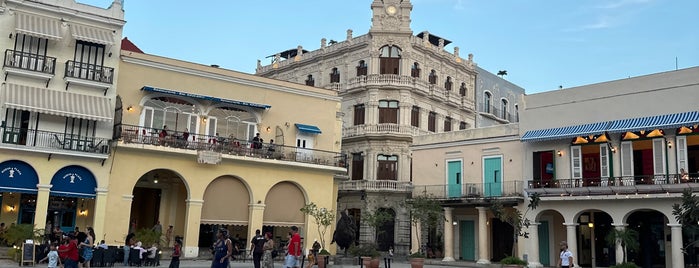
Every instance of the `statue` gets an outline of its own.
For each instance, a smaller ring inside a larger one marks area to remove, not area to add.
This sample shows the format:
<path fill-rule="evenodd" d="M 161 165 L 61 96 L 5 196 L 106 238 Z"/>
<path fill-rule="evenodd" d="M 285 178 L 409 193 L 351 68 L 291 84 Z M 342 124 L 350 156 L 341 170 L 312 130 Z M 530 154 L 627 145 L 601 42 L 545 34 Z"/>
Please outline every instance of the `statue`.
<path fill-rule="evenodd" d="M 356 239 L 355 234 L 356 236 L 357 227 L 353 219 L 347 214 L 346 210 L 343 210 L 336 226 L 331 243 L 332 245 L 336 241 L 340 249 L 344 250 L 345 255 L 346 257 L 348 252 L 349 247 L 353 244 Z"/>

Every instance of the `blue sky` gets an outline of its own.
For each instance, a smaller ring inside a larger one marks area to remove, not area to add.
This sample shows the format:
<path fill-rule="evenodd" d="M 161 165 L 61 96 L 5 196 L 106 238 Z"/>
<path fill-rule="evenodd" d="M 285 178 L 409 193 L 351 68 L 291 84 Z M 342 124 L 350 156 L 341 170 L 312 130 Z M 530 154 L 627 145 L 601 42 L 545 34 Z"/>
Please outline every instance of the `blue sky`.
<path fill-rule="evenodd" d="M 675 70 L 676 64 L 680 69 L 699 65 L 699 24 L 695 14 L 699 9 L 699 0 L 597 0 L 575 1 L 545 0 L 413 0 L 412 29 L 415 34 L 425 30 L 454 42 L 445 49 L 453 52 L 453 46 L 459 46 L 462 58 L 473 52 L 475 62 L 481 67 L 494 73 L 500 70 L 507 70 L 506 79 L 526 89 L 527 94 L 557 89 L 559 85 L 565 88 L 654 73 Z M 258 58 L 268 65 L 266 56 L 301 45 L 309 51 L 319 48 L 321 38 L 344 40 L 347 29 L 353 29 L 355 37 L 368 32 L 371 22 L 370 0 L 337 0 L 333 1 L 311 0 L 296 1 L 282 0 L 248 1 L 214 0 L 201 1 L 125 0 L 126 23 L 124 35 L 147 53 L 205 64 L 217 64 L 225 68 L 253 74 Z M 78 0 L 78 2 L 104 7 L 109 6 L 113 0 Z"/>

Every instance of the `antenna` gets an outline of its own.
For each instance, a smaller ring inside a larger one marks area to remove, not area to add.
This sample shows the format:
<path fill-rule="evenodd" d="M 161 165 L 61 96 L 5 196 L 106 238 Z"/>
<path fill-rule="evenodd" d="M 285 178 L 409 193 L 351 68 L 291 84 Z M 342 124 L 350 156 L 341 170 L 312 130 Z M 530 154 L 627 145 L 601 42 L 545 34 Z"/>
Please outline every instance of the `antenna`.
<path fill-rule="evenodd" d="M 678 57 L 676 57 L 675 60 L 676 70 L 678 70 Z"/>

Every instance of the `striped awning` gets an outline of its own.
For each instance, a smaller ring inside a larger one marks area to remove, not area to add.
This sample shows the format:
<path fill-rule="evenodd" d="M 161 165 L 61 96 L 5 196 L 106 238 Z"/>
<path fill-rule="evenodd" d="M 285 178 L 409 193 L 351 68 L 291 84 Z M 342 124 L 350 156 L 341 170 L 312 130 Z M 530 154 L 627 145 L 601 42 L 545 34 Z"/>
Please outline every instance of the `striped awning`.
<path fill-rule="evenodd" d="M 635 118 L 612 121 L 610 125 L 606 130 L 610 133 L 615 133 L 635 131 L 659 129 L 669 129 L 692 125 L 699 123 L 699 111 L 690 111 L 692 112 L 687 112 L 663 115 L 651 116 L 639 118 Z"/>
<path fill-rule="evenodd" d="M 114 38 L 112 32 L 106 29 L 102 29 L 78 24 L 72 24 L 70 25 L 72 37 L 78 40 L 99 44 L 108 45 L 114 45 Z"/>
<path fill-rule="evenodd" d="M 57 40 L 61 39 L 60 26 L 60 22 L 56 19 L 44 17 L 17 12 L 15 15 L 16 25 L 15 29 L 17 33 L 20 33 L 36 37 L 49 39 L 52 40 Z"/>
<path fill-rule="evenodd" d="M 525 142 L 550 140 L 571 138 L 581 136 L 603 133 L 608 126 L 610 122 L 600 122 L 588 124 L 570 126 L 555 128 L 528 131 L 522 136 L 521 141 Z"/>
<path fill-rule="evenodd" d="M 319 134 L 323 132 L 317 127 L 318 126 L 302 124 L 296 123 L 295 125 L 299 131 L 312 134 Z"/>
<path fill-rule="evenodd" d="M 66 91 L 54 90 L 43 88 L 39 88 L 9 83 L 6 83 L 2 94 L 4 107 L 27 111 L 56 115 L 74 118 L 109 122 L 113 120 L 114 114 L 114 110 L 110 99 L 105 97 L 80 94 Z"/>

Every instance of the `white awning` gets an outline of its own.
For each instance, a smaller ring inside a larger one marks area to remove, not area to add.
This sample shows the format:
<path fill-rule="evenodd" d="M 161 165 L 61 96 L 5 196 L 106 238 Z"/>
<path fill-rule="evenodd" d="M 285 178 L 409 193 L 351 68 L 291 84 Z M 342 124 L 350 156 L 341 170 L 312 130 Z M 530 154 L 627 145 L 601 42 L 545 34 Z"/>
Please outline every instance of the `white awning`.
<path fill-rule="evenodd" d="M 110 99 L 105 97 L 80 94 L 66 91 L 54 90 L 43 88 L 39 88 L 9 83 L 6 83 L 2 95 L 5 108 L 9 108 L 40 113 L 56 115 L 74 118 L 109 122 L 113 120 L 114 112 Z"/>
<path fill-rule="evenodd" d="M 56 19 L 49 18 L 17 12 L 15 15 L 16 23 L 16 32 L 32 36 L 53 40 L 57 40 L 61 39 L 60 26 L 60 22 Z"/>
<path fill-rule="evenodd" d="M 114 45 L 114 38 L 112 32 L 106 29 L 102 29 L 84 25 L 78 24 L 70 24 L 72 37 L 78 40 L 94 43 L 106 45 Z"/>

